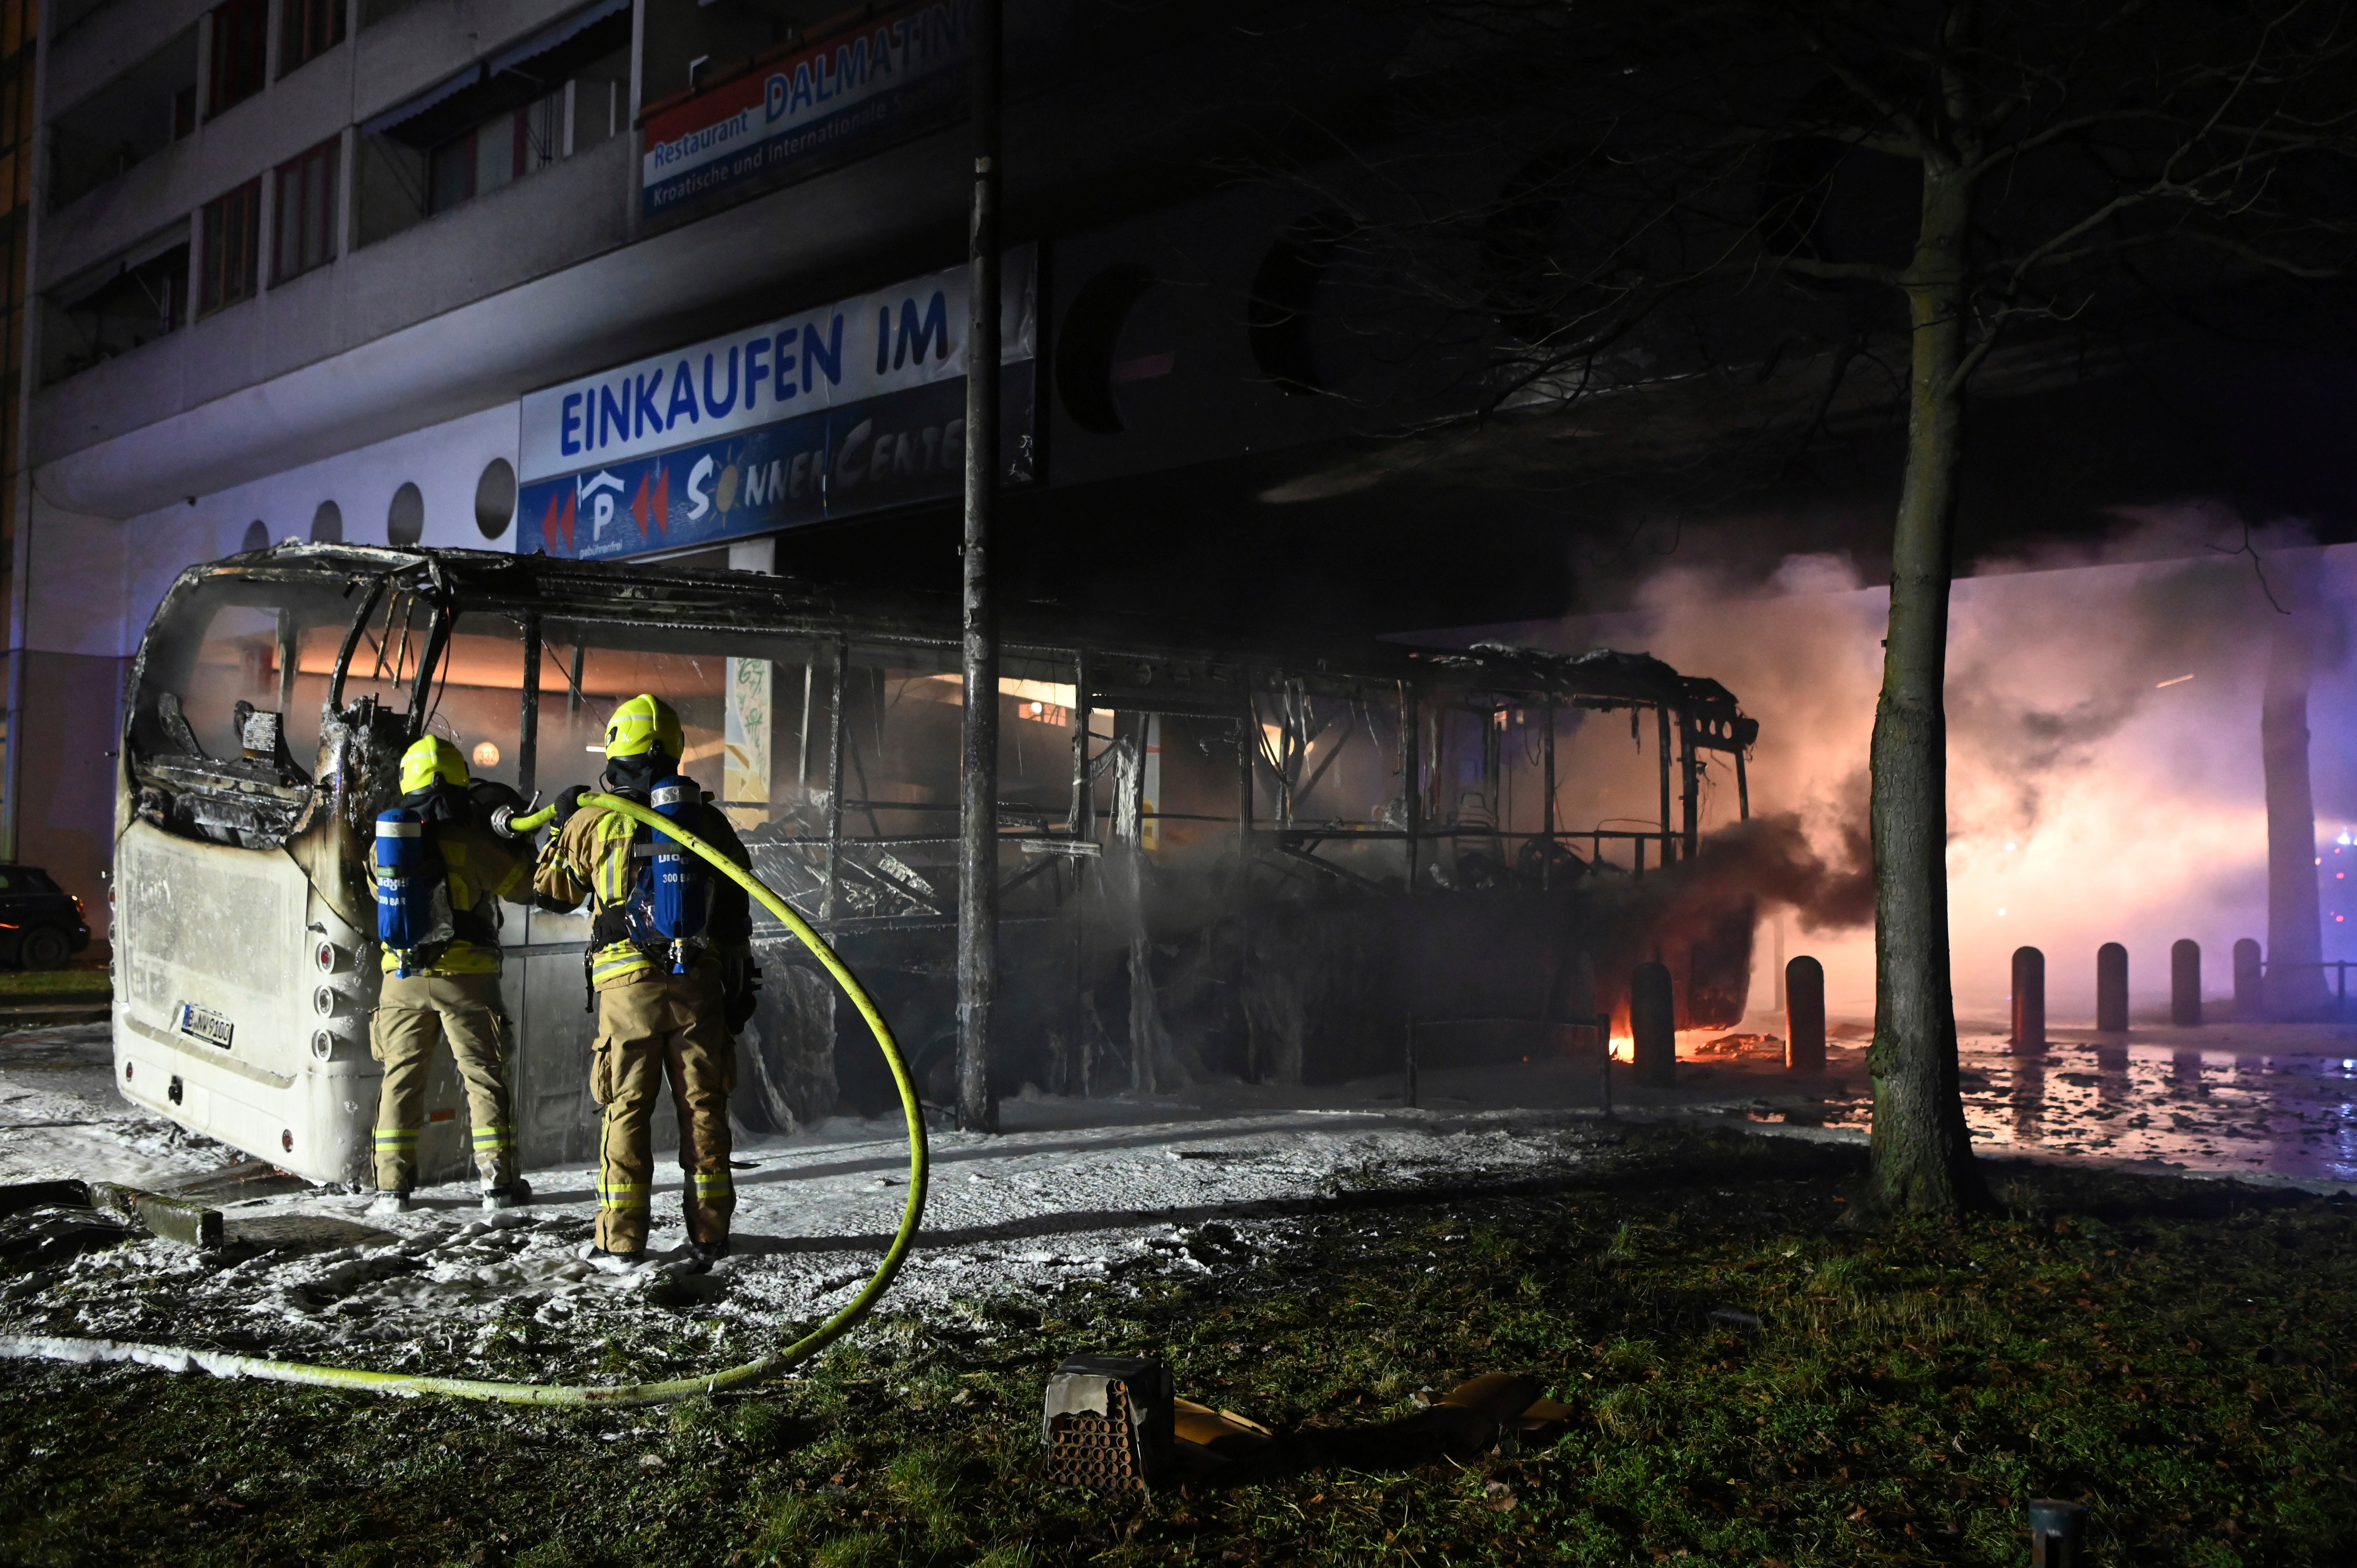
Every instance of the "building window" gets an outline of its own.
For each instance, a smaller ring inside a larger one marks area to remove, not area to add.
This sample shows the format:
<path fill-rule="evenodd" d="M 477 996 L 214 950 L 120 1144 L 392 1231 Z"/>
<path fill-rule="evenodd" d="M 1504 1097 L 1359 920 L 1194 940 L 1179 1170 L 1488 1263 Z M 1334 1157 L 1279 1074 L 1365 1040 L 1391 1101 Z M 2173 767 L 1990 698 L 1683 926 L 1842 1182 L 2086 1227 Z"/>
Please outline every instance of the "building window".
<path fill-rule="evenodd" d="M 289 73 L 342 41 L 345 36 L 346 10 L 344 0 L 284 0 L 284 22 L 280 56 L 280 75 Z"/>
<path fill-rule="evenodd" d="M 334 259 L 340 141 L 327 141 L 275 170 L 274 283 L 282 283 Z"/>
<path fill-rule="evenodd" d="M 434 149 L 430 156 L 428 212 L 441 212 L 555 162 L 563 154 L 565 93 L 561 90 L 518 109 L 503 113 Z"/>
<path fill-rule="evenodd" d="M 215 116 L 262 90 L 266 73 L 268 0 L 230 0 L 213 10 L 207 117 Z"/>
<path fill-rule="evenodd" d="M 52 382 L 130 350 L 187 325 L 187 295 L 189 247 L 183 242 L 133 263 L 121 263 L 113 273 L 61 302 L 62 325 L 44 335 L 42 348 L 49 357 L 47 379 Z"/>
<path fill-rule="evenodd" d="M 536 51 L 529 43 L 500 58 L 500 70 L 479 64 L 363 123 L 349 169 L 350 244 L 362 248 L 628 132 L 628 85 L 631 75 L 630 10 L 599 0 L 550 33 L 554 42 Z M 598 17 L 579 27 L 582 15 Z"/>
<path fill-rule="evenodd" d="M 258 179 L 246 183 L 206 206 L 202 211 L 202 242 L 199 312 L 205 315 L 251 296 L 256 292 L 260 184 Z"/>
<path fill-rule="evenodd" d="M 404 481 L 395 492 L 388 511 L 387 541 L 394 546 L 410 546 L 417 544 L 422 538 L 425 522 L 425 511 L 421 490 L 414 482 Z"/>
<path fill-rule="evenodd" d="M 59 210 L 195 130 L 198 87 L 203 74 L 198 26 L 191 22 L 110 81 L 49 120 L 49 176 L 46 194 L 51 211 Z M 15 110 L 21 116 L 27 105 L 20 100 Z"/>

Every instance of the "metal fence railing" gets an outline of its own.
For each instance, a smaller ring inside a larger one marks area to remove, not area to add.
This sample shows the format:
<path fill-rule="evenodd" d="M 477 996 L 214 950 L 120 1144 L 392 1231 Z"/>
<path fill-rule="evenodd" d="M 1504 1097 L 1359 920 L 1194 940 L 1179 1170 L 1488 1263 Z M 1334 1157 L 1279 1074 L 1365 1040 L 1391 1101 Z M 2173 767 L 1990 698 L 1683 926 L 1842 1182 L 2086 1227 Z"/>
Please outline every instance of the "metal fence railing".
<path fill-rule="evenodd" d="M 2313 971 L 2332 972 L 2334 979 L 2333 1000 L 2336 1019 L 2349 1016 L 2349 972 L 2357 966 L 2357 961 L 2341 960 L 2306 963 L 2281 963 L 2268 961 L 2262 964 L 2262 974 L 2271 977 L 2279 972 Z"/>

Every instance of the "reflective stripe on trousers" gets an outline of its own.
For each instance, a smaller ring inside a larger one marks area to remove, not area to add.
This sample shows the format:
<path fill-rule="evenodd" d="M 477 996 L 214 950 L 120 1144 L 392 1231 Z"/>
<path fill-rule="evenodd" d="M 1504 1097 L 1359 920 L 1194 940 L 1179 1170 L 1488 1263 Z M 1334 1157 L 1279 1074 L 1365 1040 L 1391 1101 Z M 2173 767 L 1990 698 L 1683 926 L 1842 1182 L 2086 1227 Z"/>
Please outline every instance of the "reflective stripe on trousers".
<path fill-rule="evenodd" d="M 611 1183 L 602 1180 L 597 1185 L 598 1206 L 605 1209 L 646 1211 L 651 1207 L 648 1185 L 632 1183 Z"/>
<path fill-rule="evenodd" d="M 659 1091 L 668 1079 L 680 1122 L 680 1165 L 688 1176 L 683 1211 L 691 1240 L 712 1241 L 726 1238 L 733 1210 L 727 1098 L 735 1084 L 735 1045 L 725 1028 L 717 963 L 706 962 L 683 976 L 654 973 L 598 992 L 600 1027 L 592 1075 L 592 1095 L 604 1108 L 600 1136 L 601 1205 L 597 1220 L 598 1244 L 610 1251 L 638 1251 L 646 1246 L 652 1180 L 651 1117 Z"/>
<path fill-rule="evenodd" d="M 375 1175 L 380 1189 L 409 1189 L 417 1176 L 419 1129 L 425 1119 L 425 1084 L 431 1058 L 437 1047 L 447 1045 L 465 1086 L 475 1166 L 481 1180 L 495 1186 L 511 1183 L 517 1175 L 509 1061 L 509 1037 L 496 973 L 385 977 L 371 1026 L 371 1052 L 384 1067 L 376 1121 Z"/>

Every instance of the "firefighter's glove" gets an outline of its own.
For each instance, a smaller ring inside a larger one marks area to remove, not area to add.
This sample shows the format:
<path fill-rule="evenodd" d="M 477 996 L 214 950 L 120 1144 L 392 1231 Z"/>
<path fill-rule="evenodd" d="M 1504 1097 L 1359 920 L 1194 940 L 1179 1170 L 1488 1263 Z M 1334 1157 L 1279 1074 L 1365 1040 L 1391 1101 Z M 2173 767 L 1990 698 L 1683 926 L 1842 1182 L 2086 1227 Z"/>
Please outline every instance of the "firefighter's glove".
<path fill-rule="evenodd" d="M 740 1032 L 752 1018 L 757 1008 L 759 971 L 748 959 L 727 959 L 723 962 L 724 1015 L 728 1034 L 733 1036 Z"/>
<path fill-rule="evenodd" d="M 557 795 L 554 801 L 554 823 L 561 829 L 579 809 L 584 796 L 589 792 L 586 786 L 576 785 L 567 788 Z"/>

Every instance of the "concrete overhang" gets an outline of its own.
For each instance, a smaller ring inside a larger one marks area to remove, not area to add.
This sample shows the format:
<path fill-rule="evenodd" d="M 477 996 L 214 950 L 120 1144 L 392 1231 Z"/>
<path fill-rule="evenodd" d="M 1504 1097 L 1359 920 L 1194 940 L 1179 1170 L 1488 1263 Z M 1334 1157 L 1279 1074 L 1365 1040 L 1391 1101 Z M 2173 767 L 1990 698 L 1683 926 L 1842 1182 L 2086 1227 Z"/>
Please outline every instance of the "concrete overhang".
<path fill-rule="evenodd" d="M 653 237 L 620 246 L 136 428 L 45 459 L 40 399 L 35 402 L 35 486 L 48 501 L 75 511 L 125 519 L 517 399 L 526 392 L 724 330 L 732 323 L 821 303 L 853 263 L 954 239 L 968 189 L 962 129 L 931 135 Z M 911 273 L 949 259 L 925 251 Z"/>

